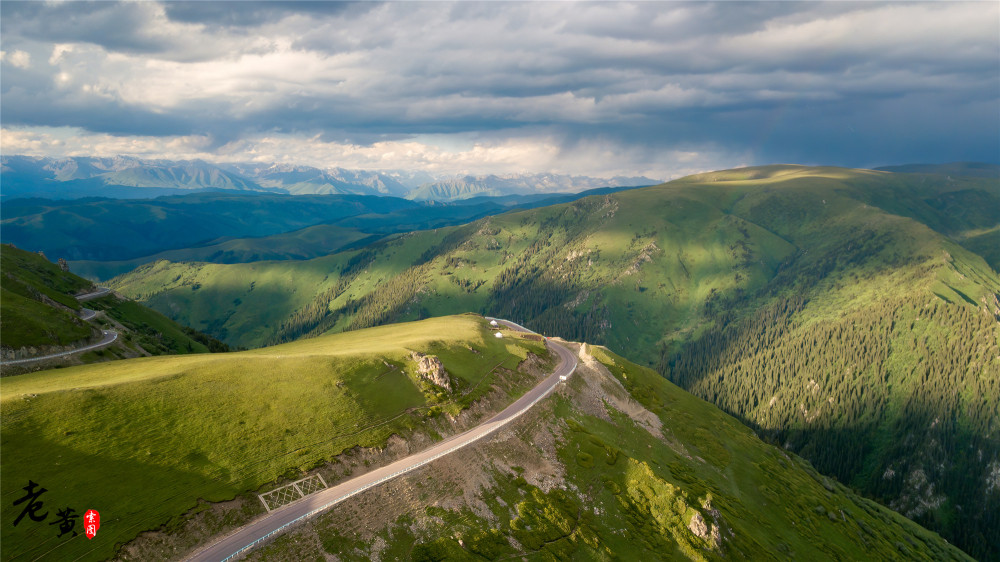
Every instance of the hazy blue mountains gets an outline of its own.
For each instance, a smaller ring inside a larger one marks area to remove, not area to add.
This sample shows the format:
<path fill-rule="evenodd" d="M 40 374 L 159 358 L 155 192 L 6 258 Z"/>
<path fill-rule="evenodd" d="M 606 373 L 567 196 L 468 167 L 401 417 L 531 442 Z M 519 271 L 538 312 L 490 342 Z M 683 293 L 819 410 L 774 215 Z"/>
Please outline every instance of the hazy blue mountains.
<path fill-rule="evenodd" d="M 0 157 L 0 177 L 3 183 L 2 198 L 7 199 L 34 197 L 65 199 L 103 197 L 123 199 L 155 197 L 200 191 L 237 191 L 249 193 L 280 193 L 296 195 L 364 195 L 404 197 L 416 200 L 452 201 L 481 196 L 495 196 L 572 193 L 596 188 L 651 185 L 660 181 L 643 177 L 618 177 L 609 179 L 551 174 L 533 174 L 461 176 L 435 176 L 425 172 L 352 170 L 337 167 L 325 169 L 299 165 L 266 163 L 238 163 L 216 164 L 198 160 L 185 161 L 147 160 L 124 156 L 108 158 L 89 157 L 47 158 L 15 155 Z"/>

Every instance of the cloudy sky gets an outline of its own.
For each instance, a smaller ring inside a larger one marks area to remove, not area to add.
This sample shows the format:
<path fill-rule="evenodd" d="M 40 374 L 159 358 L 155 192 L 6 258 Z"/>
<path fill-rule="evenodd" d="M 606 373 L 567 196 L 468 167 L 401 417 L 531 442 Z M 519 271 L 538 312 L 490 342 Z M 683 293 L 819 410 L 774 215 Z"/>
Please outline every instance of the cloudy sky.
<path fill-rule="evenodd" d="M 324 167 L 424 170 L 441 173 L 554 172 L 603 176 L 640 174 L 664 179 L 696 171 L 778 162 L 866 167 L 913 162 L 1000 161 L 1000 3 L 791 3 L 407 2 L 346 4 L 315 2 L 169 2 L 1 2 L 0 9 L 2 154 L 46 155 L 134 155 L 151 158 L 292 162 Z"/>

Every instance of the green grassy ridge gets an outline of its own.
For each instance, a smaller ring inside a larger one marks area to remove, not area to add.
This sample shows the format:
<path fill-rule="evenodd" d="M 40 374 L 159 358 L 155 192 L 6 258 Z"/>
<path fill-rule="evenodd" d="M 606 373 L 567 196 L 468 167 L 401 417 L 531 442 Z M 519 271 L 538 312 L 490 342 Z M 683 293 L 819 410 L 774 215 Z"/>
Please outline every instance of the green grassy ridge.
<path fill-rule="evenodd" d="M 953 177 L 937 174 L 907 174 L 857 170 L 847 176 L 842 170 L 825 168 L 817 172 L 810 168 L 796 170 L 790 166 L 776 174 L 783 180 L 779 185 L 788 185 L 788 179 L 803 177 L 817 183 L 816 175 L 837 195 L 875 208 L 890 214 L 914 219 L 920 223 L 976 252 L 977 244 L 975 238 L 985 230 L 994 229 L 1000 224 L 1000 186 L 996 177 Z M 1000 270 L 1000 265 L 991 254 L 981 254 L 994 270 Z"/>
<path fill-rule="evenodd" d="M 313 301 L 338 284 L 343 272 L 352 267 L 351 260 L 363 251 L 352 251 L 301 262 L 294 261 L 264 262 L 226 265 L 159 262 L 142 266 L 133 272 L 108 281 L 109 286 L 125 289 L 125 293 L 181 323 L 215 336 L 231 345 L 252 347 L 267 344 L 284 324 L 292 325 L 296 312 L 311 305 Z M 447 228 L 420 236 L 404 236 L 378 246 L 381 254 L 399 258 L 372 265 L 368 263 L 355 272 L 351 289 L 337 294 L 336 304 L 342 305 L 351 300 L 360 300 L 377 289 L 384 282 L 407 271 L 413 261 L 440 241 Z M 458 304 L 451 313 L 463 312 Z M 412 314 L 408 319 L 417 319 L 418 314 Z"/>
<path fill-rule="evenodd" d="M 74 313 L 59 309 L 22 296 L 3 287 L 0 291 L 0 328 L 3 346 L 16 350 L 27 347 L 50 346 L 64 346 L 86 341 L 97 335 L 97 331 L 91 326 L 77 317 Z"/>
<path fill-rule="evenodd" d="M 58 559 L 105 559 L 113 554 L 116 546 L 191 510 L 200 500 L 221 501 L 315 466 L 350 448 L 382 446 L 392 433 L 405 434 L 422 426 L 420 421 L 443 411 L 455 413 L 491 390 L 497 365 L 513 370 L 530 353 L 545 355 L 544 343 L 513 336 L 497 341 L 482 317 L 462 316 L 371 329 L 240 353 L 143 358 L 22 375 L 4 381 L 0 403 L 3 419 L 2 496 L 14 498 L 30 479 L 48 489 L 46 508 L 71 506 L 80 513 L 92 507 L 103 514 L 98 543 L 80 537 L 56 542 L 50 526 L 25 519 L 16 528 L 9 524 L 21 510 L 5 500 L 2 533 L 5 557 L 37 556 L 51 548 Z M 416 377 L 410 350 L 437 355 L 445 365 L 456 389 L 453 396 L 441 395 Z"/>
<path fill-rule="evenodd" d="M 32 346 L 63 346 L 78 343 L 99 335 L 99 331 L 77 317 L 81 306 L 72 294 L 84 292 L 92 287 L 92 283 L 67 272 L 41 255 L 6 245 L 0 245 L 0 270 L 3 281 L 0 290 L 0 344 L 7 348 L 16 349 Z"/>
<path fill-rule="evenodd" d="M 808 457 L 818 469 L 864 491 L 966 548 L 975 557 L 988 559 L 995 550 L 989 537 L 996 536 L 1000 498 L 989 489 L 1000 455 L 1000 441 L 996 434 L 1000 397 L 1000 324 L 991 316 L 970 307 L 949 305 L 936 298 L 920 302 L 899 299 L 876 301 L 868 310 L 853 310 L 837 320 L 808 322 L 808 304 L 794 303 L 761 312 L 749 319 L 730 322 L 668 360 L 665 369 L 672 380 L 750 424 L 768 439 Z"/>
<path fill-rule="evenodd" d="M 7 289 L 24 297 L 39 300 L 42 295 L 70 309 L 79 310 L 81 306 L 72 295 L 86 292 L 93 287 L 92 283 L 62 269 L 42 255 L 24 250 L 6 244 L 0 246 L 0 268 L 3 272 Z"/>
<path fill-rule="evenodd" d="M 107 279 L 123 274 L 145 264 L 165 260 L 175 262 L 243 263 L 261 261 L 310 259 L 332 253 L 372 236 L 357 229 L 325 224 L 308 227 L 291 232 L 255 238 L 239 238 L 202 246 L 169 250 L 129 260 L 109 261 L 82 260 L 69 262 L 72 268 L 88 277 Z"/>
<path fill-rule="evenodd" d="M 143 279 L 141 284 L 131 285 L 127 295 L 183 324 L 210 334 L 234 346 L 258 346 L 264 343 L 287 317 L 286 313 L 308 305 L 316 296 L 303 289 L 312 286 L 322 288 L 335 281 L 330 279 L 329 272 L 348 260 L 345 256 L 335 255 L 305 262 L 263 262 L 233 265 L 173 263 L 161 261 L 135 269 L 134 275 Z M 123 279 L 131 278 L 132 274 L 109 280 L 108 285 L 121 288 Z M 158 286 L 167 289 L 160 293 Z"/>
<path fill-rule="evenodd" d="M 735 388 L 725 394 L 694 386 L 701 377 L 684 375 L 671 368 L 677 355 L 721 339 L 727 323 L 752 321 L 758 314 L 784 302 L 802 302 L 775 344 L 791 355 L 801 353 L 791 343 L 831 322 L 852 333 L 850 343 L 864 335 L 844 320 L 890 303 L 941 304 L 957 312 L 945 315 L 944 342 L 954 333 L 966 333 L 960 309 L 987 314 L 1000 290 L 997 272 L 980 256 L 961 246 L 967 233 L 991 232 L 1000 222 L 990 204 L 1000 190 L 995 180 L 795 166 L 776 166 L 705 174 L 652 187 L 484 219 L 463 227 L 416 233 L 363 250 L 310 261 L 280 266 L 283 276 L 299 279 L 294 291 L 271 280 L 262 288 L 295 297 L 269 310 L 236 306 L 217 270 L 190 264 L 162 264 L 158 280 L 137 272 L 117 280 L 124 292 L 145 292 L 159 310 L 179 302 L 193 325 L 204 328 L 213 318 L 266 316 L 270 329 L 288 327 L 297 314 L 310 319 L 313 331 L 288 331 L 290 337 L 350 329 L 357 321 L 391 322 L 473 309 L 520 321 L 536 330 L 610 346 L 643 364 L 654 366 L 751 424 L 763 388 Z M 808 380 L 844 379 L 834 417 L 814 417 L 809 428 L 786 427 L 771 436 L 776 439 L 796 430 L 794 446 L 819 466 L 906 512 L 914 497 L 905 486 L 883 487 L 871 475 L 890 465 L 929 475 L 936 490 L 951 489 L 942 504 L 917 516 L 979 557 L 989 550 L 985 537 L 997 535 L 998 522 L 979 511 L 960 520 L 955 514 L 979 504 L 988 484 L 984 479 L 963 477 L 954 486 L 940 480 L 960 466 L 982 475 L 1000 451 L 992 431 L 969 420 L 998 418 L 984 402 L 959 403 L 939 398 L 953 390 L 954 379 L 931 374 L 912 376 L 913 365 L 929 360 L 919 341 L 904 333 L 892 340 L 872 340 L 871 354 L 888 358 L 881 381 L 861 370 L 827 371 L 821 361 L 791 375 L 781 375 L 781 357 L 769 358 L 759 383 L 772 378 L 789 387 L 786 406 L 807 390 Z M 915 447 L 905 451 L 886 444 L 904 441 L 927 410 L 955 419 L 944 434 L 952 444 L 959 428 L 976 427 L 969 439 L 984 446 L 981 460 L 975 449 L 942 472 L 926 467 L 949 462 L 951 448 Z M 861 385 L 886 388 L 886 399 L 874 403 L 877 425 L 851 438 L 848 414 L 867 403 Z M 160 282 L 178 272 L 211 291 L 212 302 Z M 848 472 L 823 460 L 822 450 L 850 445 L 846 458 L 863 459 Z M 265 263 L 255 277 L 243 271 L 245 284 L 273 274 L 279 266 Z M 918 396 L 933 409 L 899 407 Z M 997 377 L 981 363 L 978 375 L 993 385 Z M 345 268 L 351 259 L 367 253 L 361 268 Z M 769 336 L 768 325 L 759 325 L 753 339 Z M 405 278 L 407 282 L 395 288 L 387 280 Z M 957 213 L 964 206 L 984 208 Z M 745 359 L 734 355 L 732 367 Z"/>
<path fill-rule="evenodd" d="M 418 306 L 393 318 L 406 320 L 418 317 L 422 308 L 434 316 L 472 307 L 532 320 L 536 326 L 573 338 L 606 343 L 618 349 L 652 350 L 655 346 L 631 345 L 633 336 L 643 339 L 646 332 L 658 334 L 649 344 L 696 324 L 709 293 L 753 292 L 766 284 L 787 261 L 803 264 L 800 270 L 817 267 L 817 257 L 850 245 L 856 236 L 894 236 L 895 254 L 910 256 L 915 245 L 903 246 L 911 236 L 931 245 L 944 243 L 934 231 L 908 232 L 920 225 L 915 220 L 892 223 L 892 215 L 865 202 L 872 180 L 893 185 L 904 181 L 884 172 L 787 167 L 778 167 L 778 179 L 726 182 L 717 177 L 686 179 L 659 186 L 480 220 L 475 226 L 420 232 L 407 239 L 402 249 L 389 242 L 373 247 L 372 268 L 350 280 L 349 289 L 329 303 L 332 313 L 372 291 L 383 280 L 421 262 L 436 261 Z M 223 327 L 231 345 L 259 345 L 266 340 L 259 332 L 241 329 L 249 281 L 275 294 L 274 313 L 261 311 L 253 321 L 273 329 L 340 281 L 338 273 L 350 254 L 291 264 L 262 264 L 257 268 L 170 264 L 144 268 L 114 281 L 114 285 L 134 297 L 150 301 L 159 310 L 219 336 Z M 570 310 L 571 320 L 551 301 L 567 304 L 588 291 L 592 294 Z M 457 244 L 442 252 L 440 232 L 461 234 Z M 586 332 L 585 316 L 618 329 Z M 187 284 L 212 289 L 197 295 L 183 296 Z M 933 184 L 916 197 L 952 188 L 951 184 Z M 291 288 L 286 287 L 291 270 L 306 274 Z M 816 223 L 812 229 L 791 233 L 788 225 Z M 247 280 L 244 291 L 234 290 L 236 276 Z M 523 278 L 500 284 L 494 280 L 516 276 Z M 571 251 L 581 254 L 583 259 L 568 259 Z M 428 251 L 434 260 L 417 259 Z M 332 323 L 347 328 L 349 319 Z M 830 228 L 847 232 L 829 236 Z M 533 279 L 522 270 L 537 270 Z M 208 328 L 222 318 L 223 326 Z M 989 184 L 979 191 L 990 194 Z M 637 272 L 625 274 L 633 264 Z"/>
<path fill-rule="evenodd" d="M 327 196 L 300 196 L 265 194 L 242 194 L 211 192 L 135 200 L 92 199 L 61 201 L 28 199 L 5 202 L 4 217 L 0 224 L 4 240 L 11 241 L 22 247 L 43 249 L 50 256 L 71 260 L 128 260 L 172 249 L 180 249 L 226 241 L 222 237 L 259 237 L 288 232 L 319 224 L 327 224 L 359 215 L 393 216 L 396 211 L 411 211 L 420 206 L 399 198 L 343 195 Z"/>
<path fill-rule="evenodd" d="M 116 322 L 127 329 L 130 333 L 125 335 L 126 339 L 133 341 L 153 355 L 220 352 L 229 351 L 229 347 L 212 337 L 182 326 L 160 313 L 131 300 L 119 298 L 113 294 L 88 302 L 89 307 L 96 311 L 103 311 Z"/>
<path fill-rule="evenodd" d="M 110 295 L 89 301 L 86 307 L 103 312 L 123 330 L 101 317 L 92 323 L 81 320 L 79 314 L 82 306 L 73 295 L 92 291 L 92 283 L 50 262 L 40 255 L 5 245 L 2 249 L 3 286 L 0 290 L 0 342 L 7 348 L 80 345 L 102 335 L 98 327 L 120 329 L 121 340 L 109 353 L 93 352 L 80 356 L 84 362 L 102 361 L 123 356 L 149 354 L 201 353 L 228 350 L 225 345 L 211 337 L 182 326 L 160 313 L 129 300 Z"/>
<path fill-rule="evenodd" d="M 935 534 L 817 473 L 805 460 L 760 441 L 741 423 L 662 378 L 657 372 L 631 363 L 601 348 L 589 347 L 629 394 L 662 420 L 666 443 L 610 406 L 608 420 L 584 412 L 574 394 L 582 387 L 578 374 L 569 382 L 570 388 L 541 406 L 549 430 L 556 434 L 556 454 L 566 473 L 548 492 L 526 482 L 524 468 L 516 467 L 510 472 L 485 464 L 478 469 L 491 476 L 490 484 L 476 492 L 489 514 L 436 492 L 433 483 L 422 486 L 423 475 L 407 477 L 429 505 L 413 507 L 384 528 L 370 531 L 385 541 L 379 557 L 400 560 L 637 560 L 658 559 L 699 560 L 788 558 L 810 560 L 971 560 L 967 555 Z M 342 560 L 368 560 L 375 553 L 371 537 L 354 535 L 344 529 L 346 513 L 335 510 L 249 554 L 249 560 L 317 559 L 331 554 Z M 719 529 L 721 548 L 709 537 L 698 537 L 688 527 L 696 517 Z M 509 453 L 500 441 L 478 458 L 499 458 Z M 515 429 L 521 440 L 530 438 Z"/>
<path fill-rule="evenodd" d="M 90 199 L 74 201 L 49 201 L 41 198 L 7 201 L 1 227 L 4 239 L 22 246 L 40 249 L 54 256 L 68 259 L 72 269 L 85 277 L 105 280 L 156 260 L 238 263 L 270 260 L 309 259 L 382 238 L 390 234 L 459 224 L 513 208 L 528 208 L 580 198 L 594 192 L 617 191 L 621 189 L 609 188 L 574 194 L 531 195 L 479 198 L 459 204 L 420 204 L 393 197 L 337 195 L 321 196 L 296 196 L 268 194 L 200 193 L 139 200 Z M 119 236 L 109 239 L 107 232 L 115 232 Z"/>

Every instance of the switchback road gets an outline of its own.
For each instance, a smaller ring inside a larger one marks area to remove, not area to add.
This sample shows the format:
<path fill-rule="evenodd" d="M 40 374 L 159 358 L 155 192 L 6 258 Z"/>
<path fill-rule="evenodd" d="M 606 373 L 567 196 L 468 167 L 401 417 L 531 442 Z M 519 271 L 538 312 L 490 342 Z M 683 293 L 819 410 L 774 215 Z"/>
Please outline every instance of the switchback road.
<path fill-rule="evenodd" d="M 347 499 L 366 490 L 424 465 L 481 439 L 496 431 L 528 410 L 536 403 L 550 394 L 560 382 L 560 376 L 571 376 L 577 365 L 576 357 L 570 350 L 552 341 L 546 341 L 547 346 L 559 356 L 559 363 L 552 374 L 505 409 L 480 425 L 445 440 L 429 448 L 388 465 L 313 494 L 270 512 L 209 546 L 191 555 L 187 560 L 216 562 L 230 560 L 264 540 L 281 532 L 296 523 L 318 514 Z M 529 330 L 511 322 L 496 319 L 511 329 L 530 332 Z"/>

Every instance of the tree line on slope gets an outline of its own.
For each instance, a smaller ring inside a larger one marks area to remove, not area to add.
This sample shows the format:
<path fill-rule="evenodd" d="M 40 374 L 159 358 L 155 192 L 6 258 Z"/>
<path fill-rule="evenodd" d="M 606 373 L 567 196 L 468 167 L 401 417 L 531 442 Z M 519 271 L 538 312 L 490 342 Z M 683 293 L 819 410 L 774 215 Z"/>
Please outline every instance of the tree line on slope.
<path fill-rule="evenodd" d="M 670 380 L 748 423 L 766 438 L 808 457 L 819 470 L 870 493 L 905 515 L 940 532 L 975 557 L 985 559 L 996 555 L 1000 526 L 1000 360 L 997 319 L 985 309 L 951 305 L 937 299 L 917 302 L 905 299 L 887 299 L 831 322 L 806 322 L 801 319 L 804 299 L 784 299 L 740 320 L 734 313 L 722 314 L 707 335 L 685 345 L 678 354 L 664 356 L 659 367 Z"/>

